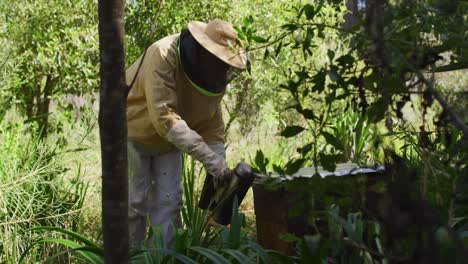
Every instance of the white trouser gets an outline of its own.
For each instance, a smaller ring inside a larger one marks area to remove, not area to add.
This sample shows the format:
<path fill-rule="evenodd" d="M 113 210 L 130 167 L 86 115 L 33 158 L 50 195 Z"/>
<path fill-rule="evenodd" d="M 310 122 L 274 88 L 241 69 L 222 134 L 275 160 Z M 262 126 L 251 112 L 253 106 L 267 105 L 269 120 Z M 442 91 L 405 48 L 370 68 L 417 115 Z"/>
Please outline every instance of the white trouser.
<path fill-rule="evenodd" d="M 141 245 L 144 239 L 146 231 L 146 222 L 148 218 L 151 226 L 155 227 L 159 226 L 168 245 L 173 245 L 175 235 L 172 227 L 173 223 L 177 227 L 181 226 L 180 210 L 182 209 L 182 187 L 181 183 L 182 161 L 181 150 L 175 150 L 161 154 L 156 150 L 149 150 L 139 143 L 128 140 L 129 196 L 129 223 L 130 239 L 131 245 L 137 247 Z M 219 143 L 208 144 L 211 149 L 220 156 L 225 157 L 225 152 L 224 143 Z"/>

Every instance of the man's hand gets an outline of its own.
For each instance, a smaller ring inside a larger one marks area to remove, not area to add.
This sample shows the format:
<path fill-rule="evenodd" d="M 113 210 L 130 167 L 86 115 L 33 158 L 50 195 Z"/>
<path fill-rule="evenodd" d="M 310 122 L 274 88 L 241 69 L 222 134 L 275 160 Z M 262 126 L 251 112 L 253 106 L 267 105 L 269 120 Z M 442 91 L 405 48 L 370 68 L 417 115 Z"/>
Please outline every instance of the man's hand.
<path fill-rule="evenodd" d="M 189 128 L 185 121 L 179 119 L 171 128 L 166 136 L 168 141 L 181 150 L 187 153 L 197 160 L 201 162 L 208 173 L 212 175 L 215 181 L 220 184 L 227 179 L 231 175 L 230 170 L 226 161 L 223 157 L 215 153 L 203 140 L 199 134 Z"/>
<path fill-rule="evenodd" d="M 228 168 L 227 168 L 219 175 L 213 175 L 213 181 L 214 189 L 216 190 L 221 187 L 226 186 L 231 182 L 232 176 L 232 171 Z"/>

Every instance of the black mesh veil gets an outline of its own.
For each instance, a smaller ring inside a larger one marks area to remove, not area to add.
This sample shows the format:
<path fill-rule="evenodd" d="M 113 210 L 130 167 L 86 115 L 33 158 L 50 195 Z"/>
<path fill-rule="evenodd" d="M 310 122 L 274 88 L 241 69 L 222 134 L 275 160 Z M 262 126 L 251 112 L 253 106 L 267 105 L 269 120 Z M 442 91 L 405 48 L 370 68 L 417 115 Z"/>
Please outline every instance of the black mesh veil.
<path fill-rule="evenodd" d="M 179 44 L 179 52 L 182 65 L 186 75 L 191 81 L 203 89 L 211 93 L 218 94 L 222 93 L 225 89 L 231 78 L 227 78 L 233 74 L 229 71 L 233 70 L 228 64 L 219 59 L 214 55 L 212 54 L 197 42 L 188 30 L 184 30 L 180 35 Z"/>

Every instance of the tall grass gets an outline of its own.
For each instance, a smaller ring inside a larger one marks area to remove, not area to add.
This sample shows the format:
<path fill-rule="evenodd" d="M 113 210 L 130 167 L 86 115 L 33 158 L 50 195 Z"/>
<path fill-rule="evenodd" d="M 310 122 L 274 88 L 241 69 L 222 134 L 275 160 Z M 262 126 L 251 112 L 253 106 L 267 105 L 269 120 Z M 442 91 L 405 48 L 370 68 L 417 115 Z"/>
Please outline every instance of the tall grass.
<path fill-rule="evenodd" d="M 264 249 L 245 235 L 243 228 L 245 222 L 244 215 L 237 210 L 237 200 L 234 201 L 231 223 L 230 227 L 216 226 L 208 223 L 209 212 L 201 210 L 198 206 L 198 201 L 200 194 L 200 185 L 203 181 L 200 171 L 193 160 L 184 156 L 184 166 L 182 178 L 184 197 L 184 206 L 181 212 L 184 226 L 176 231 L 175 244 L 172 248 L 166 244 L 160 231 L 157 227 L 151 228 L 147 237 L 152 239 L 143 250 L 132 252 L 131 263 L 227 263 L 292 263 L 292 259 L 276 252 Z M 81 261 L 88 263 L 104 263 L 103 251 L 101 246 L 80 234 L 66 229 L 49 226 L 43 226 L 30 229 L 31 233 L 37 233 L 36 239 L 32 242 L 32 246 L 22 252 L 24 257 L 35 253 L 37 246 L 50 247 L 60 245 L 63 251 L 44 256 L 44 260 L 54 263 L 63 255 L 70 254 L 72 262 Z"/>
<path fill-rule="evenodd" d="M 79 174 L 73 179 L 66 179 L 65 175 L 67 170 L 60 158 L 66 150 L 59 144 L 50 145 L 29 133 L 29 126 L 26 122 L 7 123 L 3 118 L 0 122 L 0 248 L 0 263 L 17 263 L 20 255 L 32 242 L 38 238 L 36 234 L 24 231 L 35 226 L 54 226 L 75 230 L 79 224 L 79 220 L 84 199 L 88 186 L 78 179 Z M 58 247 L 39 247 L 25 260 L 29 263 L 37 261 L 60 250 Z"/>
<path fill-rule="evenodd" d="M 208 210 L 203 210 L 198 207 L 198 202 L 201 195 L 201 191 L 204 180 L 202 176 L 201 169 L 196 167 L 196 162 L 188 156 L 184 154 L 184 163 L 182 177 L 183 193 L 184 201 L 182 211 L 181 213 L 184 226 L 185 229 L 191 229 L 191 244 L 194 246 L 206 246 L 211 245 L 216 236 L 215 232 L 212 227 L 208 222 L 209 214 Z"/>

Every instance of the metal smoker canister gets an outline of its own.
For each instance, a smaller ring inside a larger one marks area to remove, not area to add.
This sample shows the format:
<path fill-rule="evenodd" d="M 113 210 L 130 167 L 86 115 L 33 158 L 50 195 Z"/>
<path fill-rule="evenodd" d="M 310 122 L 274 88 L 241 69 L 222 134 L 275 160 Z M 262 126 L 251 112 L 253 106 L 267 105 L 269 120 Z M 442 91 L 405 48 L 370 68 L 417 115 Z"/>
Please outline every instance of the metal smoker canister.
<path fill-rule="evenodd" d="M 199 202 L 199 207 L 202 209 L 209 209 L 212 213 L 212 217 L 214 221 L 222 225 L 226 225 L 230 224 L 232 213 L 234 197 L 237 196 L 239 206 L 252 184 L 254 179 L 254 175 L 251 168 L 248 164 L 240 162 L 233 171 L 233 176 L 229 185 L 223 187 L 218 190 L 215 190 L 213 182 L 213 176 L 207 173 Z"/>

